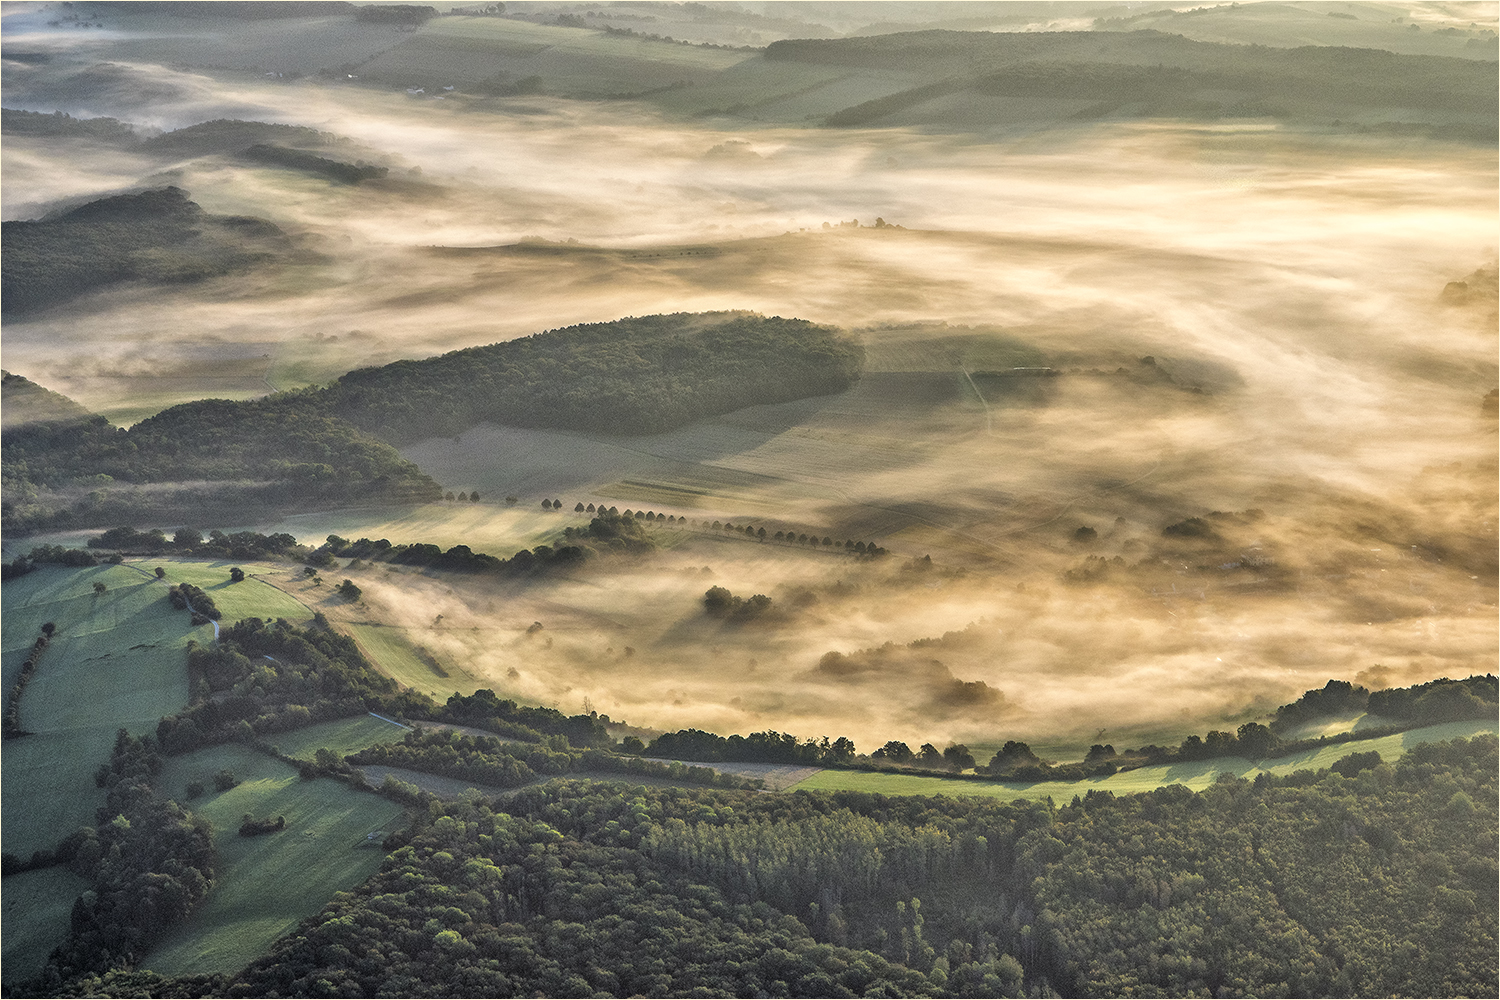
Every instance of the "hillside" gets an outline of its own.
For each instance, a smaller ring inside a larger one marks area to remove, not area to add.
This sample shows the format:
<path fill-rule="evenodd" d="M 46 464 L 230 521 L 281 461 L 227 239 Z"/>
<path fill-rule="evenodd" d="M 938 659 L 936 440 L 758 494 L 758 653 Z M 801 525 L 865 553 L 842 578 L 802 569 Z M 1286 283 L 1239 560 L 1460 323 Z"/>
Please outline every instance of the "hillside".
<path fill-rule="evenodd" d="M 296 251 L 293 241 L 275 225 L 260 219 L 207 214 L 179 188 L 171 187 L 99 199 L 50 219 L 3 222 L 3 261 L 0 265 L 4 312 L 10 315 L 33 312 L 69 301 L 91 291 L 130 280 L 175 284 L 196 282 L 289 257 Z"/>
<path fill-rule="evenodd" d="M 1453 137 L 1485 141 L 1493 138 L 1497 99 L 1495 64 L 1469 59 L 1397 54 L 1383 50 L 1308 46 L 1286 49 L 1198 41 L 1148 30 L 1121 32 L 984 33 L 933 30 L 858 38 L 789 40 L 772 43 L 765 51 L 766 61 L 905 73 L 933 81 L 844 109 L 827 118 L 829 126 L 892 124 L 886 117 L 956 93 L 971 101 L 995 97 L 1089 101 L 1076 116 L 1186 117 L 1265 116 L 1296 120 L 1373 115 L 1380 120 L 1441 120 Z"/>
<path fill-rule="evenodd" d="M 88 411 L 74 400 L 45 388 L 21 376 L 6 372 L 0 372 L 0 418 L 5 429 L 17 428 L 31 424 L 66 422 L 75 422 L 89 417 Z"/>
<path fill-rule="evenodd" d="M 625 434 L 661 431 L 747 406 L 842 392 L 859 377 L 863 348 L 806 321 L 731 314 L 675 314 L 584 325 L 426 359 L 355 370 L 329 386 L 241 402 L 208 399 L 172 407 L 124 431 L 95 416 L 7 431 L 3 447 L 6 527 L 94 525 L 202 517 L 205 501 L 219 508 L 259 503 L 275 509 L 378 500 L 406 502 L 441 498 L 441 488 L 390 446 L 461 431 L 483 422 Z M 157 484 L 182 484 L 172 492 L 142 489 Z M 93 489 L 110 481 L 133 489 Z"/>

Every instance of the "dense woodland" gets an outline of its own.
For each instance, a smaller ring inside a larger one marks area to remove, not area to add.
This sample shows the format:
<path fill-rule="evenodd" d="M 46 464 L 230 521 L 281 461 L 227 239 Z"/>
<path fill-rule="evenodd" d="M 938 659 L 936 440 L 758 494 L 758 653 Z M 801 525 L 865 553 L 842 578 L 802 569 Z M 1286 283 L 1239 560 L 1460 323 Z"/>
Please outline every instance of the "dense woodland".
<path fill-rule="evenodd" d="M 178 982 L 140 973 L 81 980 L 50 995 L 177 995 L 191 983 L 205 995 L 610 996 L 1483 996 L 1496 986 L 1496 740 L 1480 737 L 1412 748 L 1398 763 L 1221 782 L 1197 795 L 1177 785 L 1123 799 L 1095 792 L 1068 805 L 841 793 L 763 794 L 564 781 L 522 789 L 504 801 L 429 802 L 412 830 L 393 838 L 382 873 L 335 900 L 239 975 Z"/>
<path fill-rule="evenodd" d="M 451 352 L 438 357 L 352 371 L 311 397 L 312 405 L 398 445 L 433 436 L 457 434 L 481 422 L 638 435 L 664 431 L 707 416 L 755 405 L 841 392 L 857 380 L 864 360 L 861 346 L 835 336 L 833 330 L 800 320 L 735 314 L 692 314 L 678 313 L 580 325 L 486 346 Z"/>
<path fill-rule="evenodd" d="M 8 530 L 75 527 L 181 516 L 182 521 L 236 506 L 275 510 L 358 501 L 428 501 L 442 498 L 441 488 L 391 447 L 440 434 L 457 434 L 482 421 L 619 434 L 656 432 L 738 408 L 842 391 L 857 379 L 863 362 L 862 348 L 806 321 L 730 314 L 675 314 L 572 327 L 503 343 L 351 372 L 327 387 L 280 393 L 252 401 L 205 400 L 174 406 L 124 431 L 97 416 L 33 422 L 5 429 L 3 441 L 3 526 Z M 192 481 L 211 485 L 161 490 L 141 486 Z"/>
<path fill-rule="evenodd" d="M 263 220 L 245 217 L 216 216 L 206 213 L 179 188 L 170 187 L 100 199 L 53 218 L 31 221 L 7 221 L 0 225 L 0 240 L 3 244 L 3 311 L 11 315 L 33 311 L 70 300 L 87 291 L 130 280 L 170 283 L 195 282 L 292 255 L 296 246 L 279 228 Z"/>

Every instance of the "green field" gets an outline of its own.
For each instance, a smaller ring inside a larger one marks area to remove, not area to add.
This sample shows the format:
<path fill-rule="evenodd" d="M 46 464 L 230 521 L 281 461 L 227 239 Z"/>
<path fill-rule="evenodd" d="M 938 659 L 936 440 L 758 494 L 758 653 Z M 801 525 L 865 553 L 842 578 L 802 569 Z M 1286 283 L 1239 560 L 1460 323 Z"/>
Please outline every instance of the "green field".
<path fill-rule="evenodd" d="M 39 973 L 52 949 L 62 942 L 68 933 L 72 906 L 77 896 L 89 887 L 89 882 L 60 867 L 51 867 L 5 878 L 3 896 L 3 952 L 0 956 L 4 982 L 9 983 L 29 978 Z"/>
<path fill-rule="evenodd" d="M 285 618 L 300 623 L 313 617 L 311 610 L 294 598 L 255 577 L 260 576 L 294 578 L 302 572 L 301 565 L 273 562 L 238 562 L 231 560 L 185 560 L 148 557 L 128 564 L 150 573 L 159 566 L 165 569 L 168 584 L 187 582 L 204 590 L 223 614 L 222 622 L 226 624 L 248 617 Z M 236 584 L 229 581 L 229 569 L 237 565 L 246 572 L 248 578 Z"/>
<path fill-rule="evenodd" d="M 163 794 L 176 798 L 213 823 L 220 857 L 218 885 L 191 921 L 163 941 L 141 964 L 163 974 L 234 972 L 266 950 L 272 942 L 322 906 L 337 892 L 355 886 L 378 870 L 384 856 L 377 837 L 372 847 L 365 838 L 374 831 L 389 832 L 402 823 L 402 808 L 373 794 L 358 792 L 328 778 L 304 782 L 289 765 L 237 745 L 218 747 L 169 760 L 158 785 Z M 286 830 L 265 836 L 242 838 L 236 832 L 246 812 L 258 818 L 285 816 Z M 213 792 L 212 775 L 227 767 L 242 783 L 225 793 Z M 202 781 L 209 790 L 202 798 L 187 802 L 185 788 L 191 781 Z"/>
<path fill-rule="evenodd" d="M 7 691 L 43 622 L 55 622 L 58 630 L 22 700 L 20 725 L 34 734 L 8 743 L 0 763 L 6 851 L 24 856 L 52 844 L 82 825 L 92 825 L 100 796 L 93 783 L 93 771 L 106 759 L 118 728 L 152 732 L 159 717 L 176 711 L 188 701 L 185 650 L 188 640 L 208 641 L 211 630 L 191 627 L 186 614 L 172 608 L 166 597 L 167 588 L 128 566 L 103 566 L 84 569 L 47 567 L 4 584 L 3 663 Z M 93 592 L 96 581 L 107 586 L 104 594 Z"/>
<path fill-rule="evenodd" d="M 212 628 L 191 626 L 185 613 L 170 606 L 166 585 L 154 579 L 154 566 L 165 567 L 167 584 L 188 580 L 211 594 L 228 622 L 248 616 L 308 619 L 311 612 L 301 603 L 253 577 L 235 585 L 228 582 L 229 562 L 152 559 L 124 564 L 80 569 L 48 566 L 4 585 L 3 649 L 0 653 L 5 688 L 8 692 L 43 622 L 54 622 L 59 628 L 23 698 L 20 725 L 34 735 L 8 743 L 0 765 L 7 851 L 23 855 L 52 844 L 81 825 L 91 825 L 103 795 L 93 786 L 92 773 L 107 757 L 117 729 L 150 732 L 162 716 L 178 711 L 188 700 L 185 653 L 188 641 L 211 642 Z M 247 573 L 292 573 L 290 564 L 244 563 Z M 105 593 L 94 593 L 94 583 L 104 583 Z"/>
<path fill-rule="evenodd" d="M 366 715 L 355 718 L 318 724 L 288 733 L 276 734 L 272 741 L 282 753 L 300 759 L 312 760 L 318 748 L 327 748 L 343 756 L 377 743 L 397 741 L 408 731 L 397 725 Z"/>
<path fill-rule="evenodd" d="M 467 673 L 450 661 L 439 661 L 439 667 L 446 676 L 440 675 L 420 657 L 408 630 L 397 626 L 348 623 L 339 626 L 352 635 L 362 650 L 380 669 L 403 685 L 427 694 L 441 703 L 454 693 L 469 694 L 492 683 Z"/>
<path fill-rule="evenodd" d="M 1223 772 L 1249 779 L 1262 772 L 1283 775 L 1299 770 L 1319 770 L 1352 753 L 1378 751 L 1386 761 L 1395 761 L 1409 746 L 1487 733 L 1500 733 L 1500 724 L 1492 720 L 1437 724 L 1394 735 L 1322 748 L 1284 757 L 1254 762 L 1238 757 L 1217 758 L 1205 761 L 1145 767 L 1107 777 L 1075 782 L 1046 782 L 1031 784 L 963 781 L 933 777 L 835 770 L 824 770 L 795 785 L 788 790 L 851 790 L 893 795 L 968 795 L 1009 800 L 1050 798 L 1061 802 L 1091 790 L 1109 791 L 1117 795 L 1143 792 L 1178 783 L 1196 791 L 1210 786 Z"/>

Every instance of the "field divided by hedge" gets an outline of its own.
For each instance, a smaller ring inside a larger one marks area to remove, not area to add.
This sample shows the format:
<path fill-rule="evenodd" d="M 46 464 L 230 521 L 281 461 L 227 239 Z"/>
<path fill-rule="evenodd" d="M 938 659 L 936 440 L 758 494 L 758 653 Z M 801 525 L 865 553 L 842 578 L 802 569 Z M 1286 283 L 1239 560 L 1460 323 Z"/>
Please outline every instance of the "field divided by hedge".
<path fill-rule="evenodd" d="M 211 821 L 220 858 L 218 883 L 194 918 L 168 937 L 147 957 L 144 966 L 164 974 L 234 972 L 266 950 L 273 941 L 324 906 L 333 894 L 356 886 L 378 870 L 384 857 L 380 841 L 403 823 L 401 806 L 367 792 L 359 792 L 330 779 L 302 780 L 293 767 L 240 745 L 224 745 L 168 759 L 159 783 L 163 792 Z M 237 832 L 246 813 L 258 819 L 285 817 L 286 829 L 266 836 L 242 837 Z M 229 791 L 216 792 L 212 776 L 226 768 L 241 782 Z M 201 797 L 187 800 L 187 785 L 198 781 L 207 789 Z M 379 830 L 372 845 L 366 837 Z"/>

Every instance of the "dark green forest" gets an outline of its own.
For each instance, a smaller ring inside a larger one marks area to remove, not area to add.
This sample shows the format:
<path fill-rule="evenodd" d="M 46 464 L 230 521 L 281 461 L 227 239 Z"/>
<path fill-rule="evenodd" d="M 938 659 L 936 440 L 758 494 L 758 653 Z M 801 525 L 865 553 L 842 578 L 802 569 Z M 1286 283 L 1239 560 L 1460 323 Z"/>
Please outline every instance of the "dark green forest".
<path fill-rule="evenodd" d="M 3 440 L 3 523 L 6 530 L 69 527 L 203 517 L 208 512 L 260 505 L 273 510 L 356 501 L 414 502 L 441 499 L 441 488 L 391 447 L 438 435 L 457 434 L 483 421 L 614 434 L 654 433 L 737 408 L 844 391 L 859 377 L 864 351 L 829 328 L 794 319 L 732 314 L 671 314 L 577 326 L 429 358 L 352 371 L 330 385 L 248 401 L 202 400 L 171 407 L 125 431 L 97 416 L 36 422 L 5 430 Z M 191 481 L 222 485 L 167 492 L 140 490 L 145 485 Z"/>
<path fill-rule="evenodd" d="M 1121 799 L 1095 793 L 1067 804 L 823 793 L 781 795 L 570 781 L 528 787 L 503 800 L 427 801 L 412 829 L 391 838 L 383 871 L 355 891 L 343 894 L 238 975 L 173 981 L 136 971 L 54 985 L 48 995 L 83 995 L 360 996 L 1488 996 L 1496 987 L 1496 740 L 1480 737 L 1413 748 L 1396 763 L 1244 780 L 1227 778 L 1200 794 L 1175 786 Z"/>
<path fill-rule="evenodd" d="M 130 280 L 164 283 L 187 283 L 236 272 L 297 253 L 294 242 L 275 226 L 261 219 L 207 214 L 180 189 L 172 187 L 99 199 L 52 218 L 33 221 L 7 221 L 0 225 L 0 242 L 3 246 L 0 288 L 5 314 L 16 315 L 63 303 L 89 291 Z"/>

